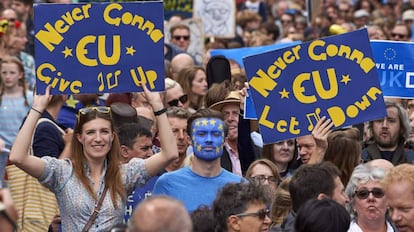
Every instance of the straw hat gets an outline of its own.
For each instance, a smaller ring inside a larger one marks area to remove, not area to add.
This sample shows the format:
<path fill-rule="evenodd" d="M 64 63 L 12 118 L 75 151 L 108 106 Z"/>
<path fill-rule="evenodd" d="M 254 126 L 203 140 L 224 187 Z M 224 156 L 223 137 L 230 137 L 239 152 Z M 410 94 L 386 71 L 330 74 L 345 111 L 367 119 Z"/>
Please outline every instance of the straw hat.
<path fill-rule="evenodd" d="M 231 91 L 227 97 L 223 100 L 215 103 L 208 108 L 219 111 L 222 111 L 222 109 L 225 105 L 232 104 L 240 105 L 241 99 L 239 91 Z"/>

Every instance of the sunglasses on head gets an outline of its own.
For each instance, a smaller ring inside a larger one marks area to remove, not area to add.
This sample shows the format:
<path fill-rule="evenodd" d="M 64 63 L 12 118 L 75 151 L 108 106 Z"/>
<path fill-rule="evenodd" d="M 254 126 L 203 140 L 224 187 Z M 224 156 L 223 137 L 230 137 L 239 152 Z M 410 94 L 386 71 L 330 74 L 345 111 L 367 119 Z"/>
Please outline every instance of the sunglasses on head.
<path fill-rule="evenodd" d="M 190 38 L 190 36 L 172 36 L 174 40 L 181 40 L 181 39 L 185 40 L 189 40 Z"/>
<path fill-rule="evenodd" d="M 110 113 L 110 107 L 102 106 L 97 106 L 95 107 L 87 107 L 80 109 L 79 108 L 78 114 L 81 115 L 85 115 L 93 111 L 96 111 L 100 113 Z"/>
<path fill-rule="evenodd" d="M 368 198 L 370 193 L 372 193 L 375 198 L 380 198 L 384 197 L 385 193 L 384 193 L 383 189 L 379 188 L 373 188 L 371 191 L 366 189 L 360 190 L 355 191 L 355 195 L 360 199 L 366 199 Z"/>
<path fill-rule="evenodd" d="M 236 214 L 235 216 L 239 217 L 252 216 L 257 216 L 260 220 L 264 220 L 267 215 L 269 217 L 270 210 L 268 209 L 262 209 L 256 212 L 248 213 L 244 213 Z"/>
<path fill-rule="evenodd" d="M 187 95 L 184 95 L 182 96 L 177 99 L 172 100 L 168 102 L 167 102 L 169 106 L 178 106 L 178 104 L 180 101 L 183 105 L 187 100 Z"/>

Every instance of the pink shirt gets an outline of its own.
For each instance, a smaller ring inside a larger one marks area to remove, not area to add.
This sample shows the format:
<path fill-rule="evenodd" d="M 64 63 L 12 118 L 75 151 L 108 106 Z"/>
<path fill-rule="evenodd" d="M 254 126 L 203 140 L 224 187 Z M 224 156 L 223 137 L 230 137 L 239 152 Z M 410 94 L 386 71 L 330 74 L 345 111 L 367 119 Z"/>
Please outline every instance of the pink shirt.
<path fill-rule="evenodd" d="M 229 154 L 230 159 L 232 164 L 232 173 L 233 173 L 239 176 L 242 176 L 242 173 L 241 166 L 239 158 L 238 153 L 231 148 L 227 142 L 225 142 L 225 147 Z"/>

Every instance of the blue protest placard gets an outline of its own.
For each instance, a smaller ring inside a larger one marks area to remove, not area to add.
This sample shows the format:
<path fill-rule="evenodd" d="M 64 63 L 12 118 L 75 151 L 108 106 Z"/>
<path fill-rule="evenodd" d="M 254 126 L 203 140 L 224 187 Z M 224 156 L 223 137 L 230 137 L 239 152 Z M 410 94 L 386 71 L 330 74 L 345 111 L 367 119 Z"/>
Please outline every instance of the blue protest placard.
<path fill-rule="evenodd" d="M 246 56 L 251 56 L 251 55 L 263 53 L 268 51 L 272 51 L 278 49 L 295 45 L 301 43 L 301 41 L 293 41 L 295 42 L 278 43 L 269 45 L 253 47 L 248 47 L 229 49 L 214 49 L 210 51 L 210 55 L 212 56 L 223 55 L 228 59 L 232 59 L 236 61 L 241 67 L 245 67 L 244 66 L 242 58 Z"/>
<path fill-rule="evenodd" d="M 388 97 L 407 98 L 414 98 L 414 43 L 410 42 L 405 42 L 372 40 L 371 44 L 380 82 L 383 91 L 383 95 Z"/>
<path fill-rule="evenodd" d="M 260 131 L 266 144 L 310 134 L 316 123 L 321 117 L 325 116 L 333 121 L 334 129 L 359 123 L 365 121 L 384 117 L 386 115 L 385 106 L 369 41 L 366 29 L 362 29 L 353 32 L 324 38 L 277 50 L 247 57 L 243 59 L 256 112 L 259 122 Z"/>
<path fill-rule="evenodd" d="M 164 63 L 163 2 L 130 2 L 128 3 L 61 4 L 39 4 L 34 6 L 35 18 L 35 37 L 36 85 L 38 93 L 44 93 L 45 89 L 48 84 L 52 85 L 52 94 L 131 92 L 141 91 L 140 82 L 145 83 L 151 91 L 164 91 Z"/>

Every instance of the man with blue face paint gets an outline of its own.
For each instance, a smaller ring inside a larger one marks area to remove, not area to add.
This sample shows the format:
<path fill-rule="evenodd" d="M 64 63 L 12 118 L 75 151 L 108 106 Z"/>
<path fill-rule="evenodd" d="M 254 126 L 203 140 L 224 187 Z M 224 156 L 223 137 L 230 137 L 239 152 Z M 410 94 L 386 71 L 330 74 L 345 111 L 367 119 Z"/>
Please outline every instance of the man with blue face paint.
<path fill-rule="evenodd" d="M 226 136 L 226 127 L 223 120 L 223 115 L 217 111 L 209 109 L 200 109 L 188 119 L 187 130 L 190 133 L 194 154 L 191 158 L 191 164 L 176 171 L 166 173 L 158 179 L 154 187 L 153 195 L 161 194 L 168 195 L 183 202 L 186 208 L 189 212 L 193 211 L 201 205 L 211 206 L 216 196 L 216 193 L 226 184 L 230 182 L 242 182 L 243 178 L 227 171 L 221 167 L 220 158 L 223 152 L 224 140 Z"/>
<path fill-rule="evenodd" d="M 223 121 L 217 118 L 199 118 L 194 120 L 192 124 L 192 130 L 191 134 L 192 142 L 194 150 L 194 155 L 199 158 L 208 161 L 212 161 L 222 156 L 223 151 L 224 135 L 224 125 Z"/>

